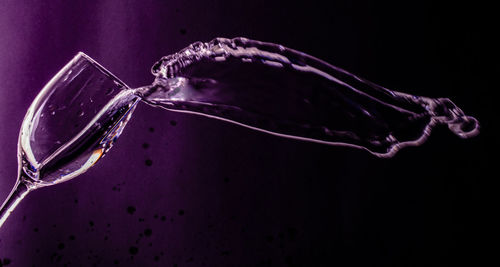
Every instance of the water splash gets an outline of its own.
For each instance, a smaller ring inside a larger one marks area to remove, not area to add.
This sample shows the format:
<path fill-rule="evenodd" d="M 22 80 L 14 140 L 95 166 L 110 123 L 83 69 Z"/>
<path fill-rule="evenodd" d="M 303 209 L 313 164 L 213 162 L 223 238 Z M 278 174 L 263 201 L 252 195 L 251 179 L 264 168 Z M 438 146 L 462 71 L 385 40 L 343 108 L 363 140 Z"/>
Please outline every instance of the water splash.
<path fill-rule="evenodd" d="M 137 89 L 135 93 L 146 103 L 173 111 L 192 113 L 222 120 L 274 135 L 330 145 L 340 145 L 364 149 L 379 157 L 391 157 L 400 149 L 407 146 L 416 146 L 422 144 L 430 134 L 433 127 L 439 124 L 446 124 L 452 132 L 463 138 L 468 138 L 479 133 L 479 125 L 476 119 L 466 115 L 449 98 L 432 98 L 407 94 L 389 90 L 309 55 L 280 45 L 241 38 L 228 39 L 217 38 L 207 43 L 196 42 L 177 53 L 164 57 L 153 66 L 152 72 L 156 77 L 153 85 Z"/>

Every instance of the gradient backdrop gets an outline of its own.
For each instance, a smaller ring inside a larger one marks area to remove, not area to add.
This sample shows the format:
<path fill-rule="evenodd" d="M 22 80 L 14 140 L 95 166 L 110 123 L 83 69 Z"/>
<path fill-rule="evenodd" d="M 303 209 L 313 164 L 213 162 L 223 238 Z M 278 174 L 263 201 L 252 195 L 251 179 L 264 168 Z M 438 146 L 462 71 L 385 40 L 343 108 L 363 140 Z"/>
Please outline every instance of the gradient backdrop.
<path fill-rule="evenodd" d="M 490 155 L 499 142 L 494 135 L 492 91 L 499 88 L 487 79 L 498 76 L 498 65 L 491 52 L 488 7 L 428 2 L 326 1 L 304 1 L 294 4 L 290 1 L 188 1 L 0 1 L 0 198 L 7 197 L 17 173 L 16 145 L 19 129 L 27 108 L 43 85 L 80 50 L 86 52 L 133 88 L 152 82 L 150 66 L 162 56 L 173 53 L 195 41 L 208 41 L 215 37 L 244 37 L 278 43 L 313 55 L 391 89 L 433 97 L 449 97 L 468 114 L 479 119 L 483 131 L 475 139 L 461 140 L 444 128 L 438 128 L 422 147 L 405 149 L 391 159 L 378 159 L 363 151 L 282 139 L 206 118 L 168 112 L 141 104 L 118 142 L 106 157 L 84 175 L 63 184 L 34 191 L 22 202 L 0 230 L 0 266 L 391 266 L 435 266 L 480 265 L 492 251 L 486 244 L 490 237 L 490 204 L 493 198 L 488 192 L 493 161 Z"/>

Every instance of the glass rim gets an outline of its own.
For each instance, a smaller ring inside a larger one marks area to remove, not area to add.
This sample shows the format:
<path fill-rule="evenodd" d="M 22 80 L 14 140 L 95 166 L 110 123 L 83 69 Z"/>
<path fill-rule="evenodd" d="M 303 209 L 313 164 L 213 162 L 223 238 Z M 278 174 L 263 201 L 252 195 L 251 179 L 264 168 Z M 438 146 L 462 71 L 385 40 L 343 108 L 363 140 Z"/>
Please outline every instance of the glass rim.
<path fill-rule="evenodd" d="M 110 76 L 111 79 L 116 81 L 127 88 L 129 89 L 132 87 L 129 87 L 126 83 L 121 80 L 115 75 L 110 71 L 103 66 L 91 57 L 81 51 L 79 51 L 75 57 L 74 56 L 73 60 L 78 60 L 79 58 L 83 58 L 88 61 L 94 66 L 102 72 L 108 76 Z"/>

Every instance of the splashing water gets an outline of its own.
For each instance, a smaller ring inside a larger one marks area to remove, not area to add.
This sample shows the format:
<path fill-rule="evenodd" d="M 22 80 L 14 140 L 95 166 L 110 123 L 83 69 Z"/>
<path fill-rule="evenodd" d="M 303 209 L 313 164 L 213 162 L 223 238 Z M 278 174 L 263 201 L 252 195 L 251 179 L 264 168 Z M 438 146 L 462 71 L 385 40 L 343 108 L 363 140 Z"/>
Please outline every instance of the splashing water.
<path fill-rule="evenodd" d="M 411 95 L 389 90 L 304 53 L 275 44 L 240 38 L 229 39 L 217 38 L 207 43 L 196 42 L 177 53 L 163 58 L 153 66 L 152 71 L 156 78 L 152 86 L 135 89 L 135 93 L 146 103 L 173 111 L 192 113 L 219 119 L 278 136 L 315 142 L 323 144 L 349 146 L 364 149 L 379 157 L 392 157 L 401 147 L 422 145 L 435 125 L 446 124 L 452 132 L 465 139 L 479 133 L 479 125 L 476 119 L 467 115 L 447 98 L 431 98 Z"/>
<path fill-rule="evenodd" d="M 476 119 L 465 115 L 453 102 L 446 98 L 431 98 L 411 95 L 386 89 L 306 54 L 275 44 L 239 38 L 231 39 L 217 38 L 207 43 L 197 42 L 175 54 L 163 58 L 153 66 L 152 71 L 156 78 L 152 85 L 135 89 L 130 89 L 91 58 L 81 52 L 71 61 L 44 87 L 30 107 L 21 128 L 18 146 L 19 173 L 15 186 L 0 209 L 0 227 L 24 196 L 36 188 L 52 185 L 71 179 L 86 171 L 107 153 L 131 117 L 139 98 L 146 103 L 173 111 L 191 113 L 219 119 L 278 136 L 330 145 L 350 146 L 366 150 L 379 157 L 392 157 L 401 147 L 421 145 L 429 135 L 435 125 L 446 124 L 452 132 L 463 138 L 474 136 L 479 132 L 479 125 Z"/>

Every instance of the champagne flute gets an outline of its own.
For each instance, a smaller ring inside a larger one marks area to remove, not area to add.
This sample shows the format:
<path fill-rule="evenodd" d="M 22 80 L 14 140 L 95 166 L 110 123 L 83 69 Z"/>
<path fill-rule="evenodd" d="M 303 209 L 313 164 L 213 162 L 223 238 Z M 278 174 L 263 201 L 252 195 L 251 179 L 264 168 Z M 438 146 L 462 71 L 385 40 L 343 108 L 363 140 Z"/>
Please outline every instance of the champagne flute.
<path fill-rule="evenodd" d="M 83 173 L 96 163 L 108 151 L 119 136 L 132 114 L 139 99 L 132 92 L 130 88 L 90 57 L 80 52 L 48 82 L 35 99 L 28 110 L 21 127 L 18 142 L 18 177 L 14 187 L 0 209 L 0 227 L 18 204 L 29 192 L 35 189 L 60 183 L 71 179 Z"/>

